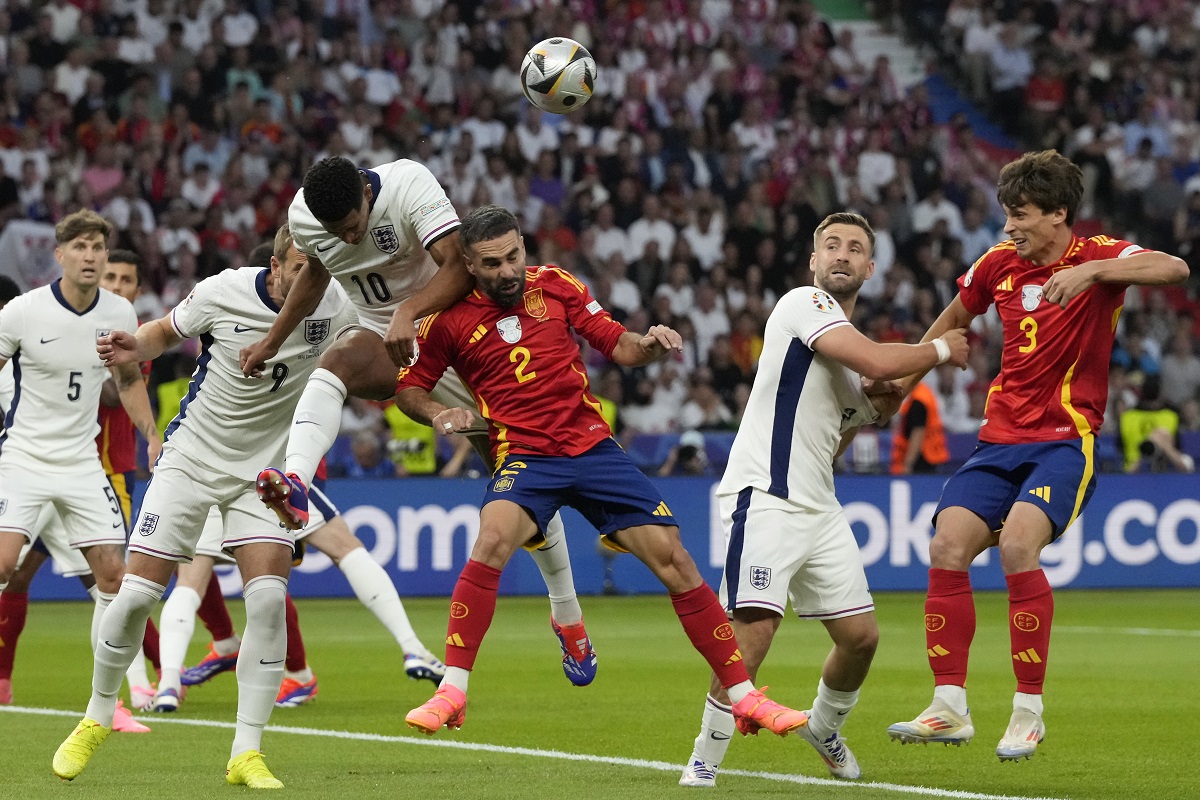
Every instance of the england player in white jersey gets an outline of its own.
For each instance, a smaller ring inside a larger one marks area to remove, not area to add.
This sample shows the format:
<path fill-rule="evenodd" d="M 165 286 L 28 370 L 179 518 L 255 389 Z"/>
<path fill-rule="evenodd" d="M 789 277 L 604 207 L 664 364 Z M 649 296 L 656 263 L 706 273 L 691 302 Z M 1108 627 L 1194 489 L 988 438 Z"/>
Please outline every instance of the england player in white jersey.
<path fill-rule="evenodd" d="M 437 685 L 445 673 L 445 667 L 426 647 L 415 633 L 393 582 L 382 567 L 369 554 L 360 540 L 352 533 L 332 501 L 315 486 L 310 489 L 313 513 L 308 525 L 296 534 L 298 548 L 309 546 L 328 556 L 342 571 L 358 599 L 368 608 L 392 635 L 404 653 L 404 670 L 411 679 L 429 679 Z M 152 706 L 156 712 L 177 711 L 183 696 L 183 664 L 194 629 L 195 617 L 216 563 L 230 560 L 224 551 L 223 528 L 219 514 L 211 511 L 191 563 L 179 565 L 175 586 L 162 607 L 160 622 L 162 671 Z M 274 269 L 286 270 L 303 259 L 294 246 L 287 226 L 278 231 L 274 242 L 261 245 L 249 255 L 250 265 L 271 264 Z M 296 706 L 316 696 L 317 680 L 307 665 L 301 671 L 286 670 L 275 704 Z M 215 642 L 211 659 L 223 667 L 236 653 L 236 637 L 229 650 L 218 654 Z M 224 670 L 214 668 L 206 674 L 204 680 Z"/>
<path fill-rule="evenodd" d="M 271 269 L 246 268 L 226 271 L 202 281 L 168 316 L 137 328 L 136 335 L 120 329 L 100 339 L 98 350 L 105 363 L 135 364 L 146 361 L 187 338 L 199 336 L 203 347 L 189 390 L 167 431 L 163 450 L 131 534 L 129 567 L 119 593 L 102 620 L 93 678 L 93 691 L 84 719 L 58 749 L 53 760 L 54 773 L 67 780 L 78 776 L 110 731 L 117 688 L 151 612 L 177 564 L 191 559 L 211 508 L 219 508 L 224 522 L 224 548 L 233 553 L 243 578 L 247 622 L 237 667 L 239 699 L 233 748 L 226 772 L 226 782 L 260 788 L 281 788 L 261 757 L 261 738 L 282 680 L 285 656 L 285 595 L 295 539 L 257 499 L 253 488 L 262 458 L 281 464 L 289 426 L 289 416 L 308 377 L 337 330 L 356 319 L 341 287 L 333 283 L 307 310 L 302 324 L 284 341 L 268 369 L 269 381 L 244 378 L 238 362 L 239 348 L 272 325 L 304 260 L 293 251 L 285 266 L 273 260 Z"/>
<path fill-rule="evenodd" d="M 721 593 L 752 680 L 768 650 L 789 600 L 799 618 L 821 620 L 833 640 L 806 726 L 796 732 L 818 751 L 835 777 L 855 779 L 862 773 L 838 732 L 857 699 L 875 651 L 878 635 L 873 604 L 853 533 L 834 494 L 832 464 L 860 426 L 895 413 L 900 401 L 899 387 L 887 382 L 946 361 L 965 367 L 968 349 L 963 330 L 949 332 L 940 340 L 920 345 L 874 343 L 849 323 L 860 286 L 873 272 L 874 231 L 860 214 L 835 213 L 816 228 L 810 265 L 816 285 L 795 289 L 781 298 L 768 319 L 758 371 L 718 494 L 728 549 Z M 735 726 L 727 697 L 715 680 L 705 703 L 701 730 L 679 784 L 686 786 L 712 786 Z"/>
<path fill-rule="evenodd" d="M 285 306 L 266 337 L 241 351 L 241 364 L 245 375 L 263 375 L 263 366 L 334 276 L 358 311 L 358 327 L 341 333 L 312 375 L 295 412 L 283 470 L 265 469 L 259 477 L 259 493 L 285 526 L 303 528 L 308 515 L 307 489 L 320 461 L 333 444 L 340 428 L 342 406 L 349 395 L 384 401 L 394 396 L 397 369 L 409 365 L 415 356 L 415 321 L 445 308 L 470 293 L 474 286 L 459 242 L 457 213 L 429 169 L 407 158 L 361 171 L 345 158 L 331 156 L 311 167 L 289 210 L 289 224 L 298 249 L 309 257 Z M 561 518 L 556 514 L 547 528 L 544 545 L 530 551 L 547 584 L 555 630 L 579 641 L 588 640 L 574 586 Z M 583 664 L 570 655 L 560 633 L 564 672 L 574 684 L 588 684 L 595 675 L 596 661 L 589 639 Z M 448 405 L 472 407 L 475 402 L 456 375 L 448 371 L 432 396 Z M 491 456 L 483 423 L 466 432 L 486 464 Z"/>
<path fill-rule="evenodd" d="M 32 290 L 8 303 L 0 314 L 0 368 L 11 361 L 15 386 L 0 440 L 0 585 L 8 583 L 24 545 L 38 538 L 37 521 L 44 505 L 54 505 L 64 527 L 69 545 L 84 553 L 99 589 L 92 629 L 94 647 L 100 618 L 120 586 L 124 569 L 125 522 L 117 497 L 104 472 L 95 443 L 100 392 L 110 372 L 95 356 L 96 339 L 114 329 L 137 325 L 136 315 L 130 302 L 98 287 L 108 254 L 109 222 L 87 209 L 67 216 L 57 224 L 55 256 L 64 271 L 62 277 L 49 285 Z M 161 446 L 140 369 L 134 363 L 113 368 L 123 406 L 149 443 L 152 460 Z"/>

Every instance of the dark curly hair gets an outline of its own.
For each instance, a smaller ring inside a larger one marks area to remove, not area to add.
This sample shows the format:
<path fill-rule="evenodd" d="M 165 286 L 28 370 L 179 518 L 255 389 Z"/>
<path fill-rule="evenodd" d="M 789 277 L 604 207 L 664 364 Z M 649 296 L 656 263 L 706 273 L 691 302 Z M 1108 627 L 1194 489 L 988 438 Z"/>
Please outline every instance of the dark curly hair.
<path fill-rule="evenodd" d="M 323 159 L 312 166 L 303 179 L 304 199 L 311 213 L 322 223 L 335 223 L 345 219 L 351 212 L 360 208 L 363 196 L 363 184 L 361 174 L 356 166 L 348 159 L 338 156 Z"/>
<path fill-rule="evenodd" d="M 1027 203 L 1039 208 L 1044 214 L 1050 214 L 1061 208 L 1066 210 L 1065 222 L 1069 226 L 1073 224 L 1083 196 L 1082 173 L 1080 167 L 1054 150 L 1029 152 L 1001 169 L 997 189 L 997 198 L 1002 205 L 1008 208 L 1016 208 Z"/>
<path fill-rule="evenodd" d="M 489 204 L 477 208 L 462 219 L 459 231 L 461 247 L 465 250 L 470 250 L 477 243 L 498 238 L 512 230 L 520 234 L 519 222 L 513 213 L 507 209 L 494 204 Z"/>

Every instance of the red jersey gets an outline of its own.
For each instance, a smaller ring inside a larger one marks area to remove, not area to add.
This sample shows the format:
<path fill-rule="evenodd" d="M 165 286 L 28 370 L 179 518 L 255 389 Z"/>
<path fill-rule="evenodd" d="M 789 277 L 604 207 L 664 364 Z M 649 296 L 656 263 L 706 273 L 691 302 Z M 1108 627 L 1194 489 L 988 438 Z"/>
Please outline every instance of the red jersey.
<path fill-rule="evenodd" d="M 1042 287 L 1053 273 L 1090 261 L 1122 257 L 1148 251 L 1126 241 L 1097 236 L 1085 240 L 1074 236 L 1060 261 L 1043 267 L 1019 257 L 1011 240 L 993 246 L 958 280 L 961 301 L 968 311 L 979 316 L 995 303 L 1003 328 L 1003 349 L 1000 373 L 990 386 L 979 437 L 981 441 L 1006 444 L 1068 440 L 1097 432 L 1102 424 L 1108 392 L 1108 370 L 1118 316 L 1122 307 L 1127 284 L 1097 283 L 1061 308 L 1042 299 Z"/>
<path fill-rule="evenodd" d="M 101 426 L 96 442 L 102 464 L 106 474 L 110 476 L 135 471 L 137 467 L 136 458 L 136 445 L 134 425 L 123 406 L 108 407 L 99 405 L 98 420 Z M 146 362 L 141 365 L 143 376 L 148 376 L 151 362 Z"/>
<path fill-rule="evenodd" d="M 454 368 L 475 399 L 479 410 L 488 423 L 494 463 L 498 465 L 509 454 L 576 456 L 612 435 L 597 399 L 592 395 L 578 345 L 572 335 L 572 329 L 608 358 L 625 329 L 591 297 L 586 287 L 570 273 L 551 266 L 526 269 L 526 287 L 522 302 L 506 309 L 476 290 L 460 302 L 423 320 L 418 331 L 419 357 L 415 365 L 400 372 L 397 390 L 413 387 L 431 390 L 450 366 Z"/>

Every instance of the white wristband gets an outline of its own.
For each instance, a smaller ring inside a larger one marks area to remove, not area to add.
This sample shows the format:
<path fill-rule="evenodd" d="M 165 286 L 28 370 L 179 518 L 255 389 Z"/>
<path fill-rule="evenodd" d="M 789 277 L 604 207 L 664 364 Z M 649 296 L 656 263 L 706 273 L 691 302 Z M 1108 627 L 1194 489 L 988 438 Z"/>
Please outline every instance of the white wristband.
<path fill-rule="evenodd" d="M 931 341 L 934 346 L 937 353 L 937 364 L 939 365 L 948 361 L 951 355 L 950 345 L 939 337 Z"/>

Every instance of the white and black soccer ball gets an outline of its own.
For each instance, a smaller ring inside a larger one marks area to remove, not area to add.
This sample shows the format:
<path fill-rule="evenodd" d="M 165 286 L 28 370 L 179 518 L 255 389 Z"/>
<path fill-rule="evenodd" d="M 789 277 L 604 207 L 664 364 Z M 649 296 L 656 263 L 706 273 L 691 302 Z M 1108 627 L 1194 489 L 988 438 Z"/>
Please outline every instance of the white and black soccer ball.
<path fill-rule="evenodd" d="M 523 61 L 520 72 L 521 87 L 528 100 L 542 110 L 562 115 L 582 108 L 592 95 L 597 71 L 596 63 L 588 50 L 575 40 L 564 37 L 553 37 L 538 43 L 528 51 Z"/>

